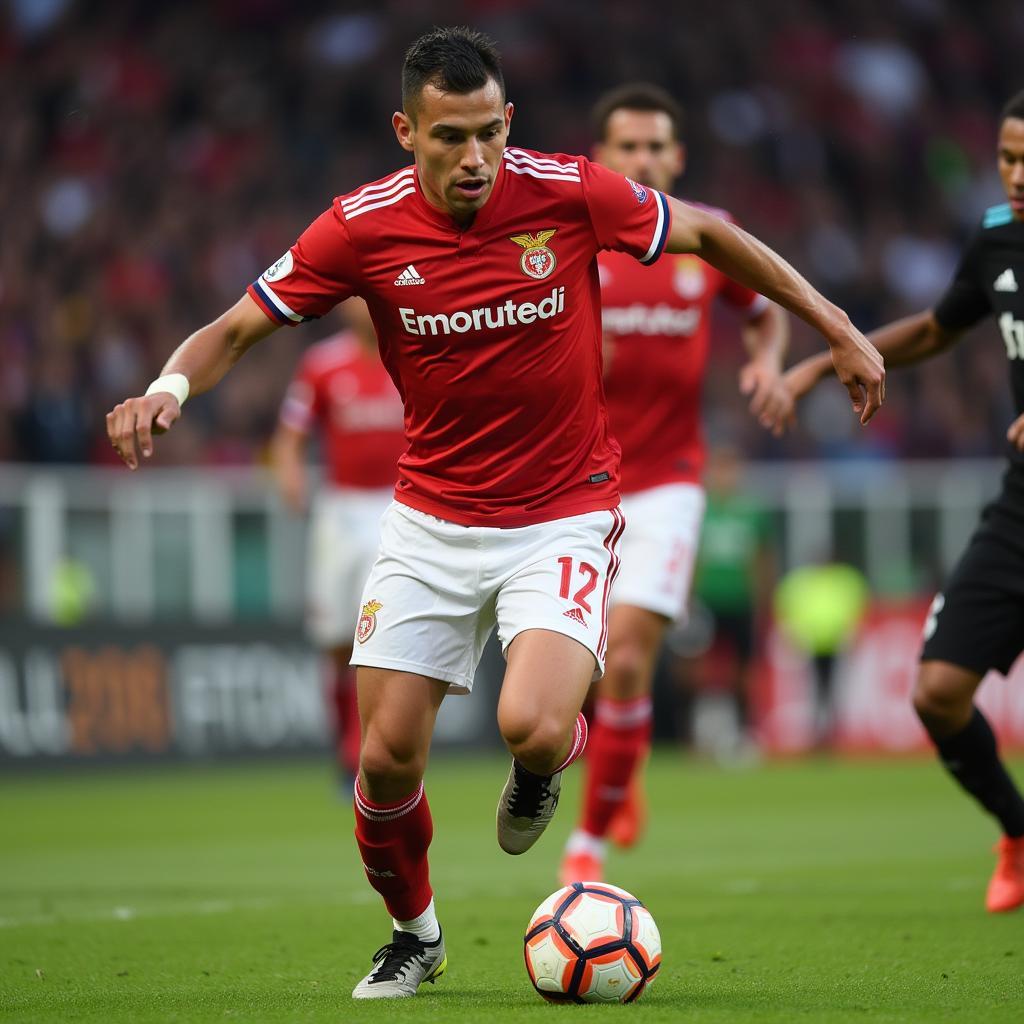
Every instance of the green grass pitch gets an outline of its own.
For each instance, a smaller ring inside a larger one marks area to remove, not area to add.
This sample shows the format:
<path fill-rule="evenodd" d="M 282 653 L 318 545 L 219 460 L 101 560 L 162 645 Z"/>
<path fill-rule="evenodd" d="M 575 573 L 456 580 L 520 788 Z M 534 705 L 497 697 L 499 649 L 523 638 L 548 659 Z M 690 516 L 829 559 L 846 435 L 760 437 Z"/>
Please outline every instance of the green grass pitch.
<path fill-rule="evenodd" d="M 664 750 L 653 757 L 648 775 L 655 818 L 643 847 L 611 858 L 608 878 L 647 901 L 662 931 L 665 964 L 654 986 L 630 1007 L 561 1007 L 545 1004 L 531 989 L 522 962 L 521 935 L 534 907 L 554 888 L 557 857 L 575 809 L 579 773 L 570 773 L 557 821 L 534 850 L 519 859 L 501 854 L 494 839 L 493 807 L 506 770 L 503 758 L 436 758 L 426 783 L 434 814 L 433 877 L 450 963 L 448 975 L 403 1003 L 353 1003 L 349 992 L 389 933 L 389 922 L 363 879 L 351 834 L 351 807 L 334 793 L 328 768 L 310 761 L 6 777 L 0 790 L 0 1021 L 175 1022 L 550 1021 L 559 1016 L 622 1014 L 641 1021 L 1024 1021 L 1024 913 L 988 916 L 982 906 L 995 830 L 930 760 L 883 762 L 797 761 L 729 772 Z"/>

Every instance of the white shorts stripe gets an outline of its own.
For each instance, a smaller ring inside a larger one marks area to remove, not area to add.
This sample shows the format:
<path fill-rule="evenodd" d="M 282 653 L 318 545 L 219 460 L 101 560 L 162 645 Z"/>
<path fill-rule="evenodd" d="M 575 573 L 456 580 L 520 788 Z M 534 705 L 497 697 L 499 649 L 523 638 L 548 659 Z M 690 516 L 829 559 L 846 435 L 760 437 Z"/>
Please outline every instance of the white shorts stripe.
<path fill-rule="evenodd" d="M 617 508 L 612 510 L 614 522 L 612 528 L 603 545 L 609 553 L 610 561 L 605 583 L 602 601 L 602 626 L 598 648 L 598 658 L 603 662 L 605 654 L 608 632 L 608 606 L 611 589 L 619 570 L 620 562 L 617 550 L 617 546 L 625 527 L 625 518 L 620 510 Z"/>

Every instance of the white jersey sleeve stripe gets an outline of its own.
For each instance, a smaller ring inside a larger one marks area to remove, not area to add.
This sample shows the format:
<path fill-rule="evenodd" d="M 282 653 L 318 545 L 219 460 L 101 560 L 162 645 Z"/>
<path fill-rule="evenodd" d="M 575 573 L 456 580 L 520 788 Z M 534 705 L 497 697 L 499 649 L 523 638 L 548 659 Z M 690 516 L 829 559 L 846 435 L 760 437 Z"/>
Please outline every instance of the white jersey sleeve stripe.
<path fill-rule="evenodd" d="M 364 199 L 391 190 L 395 187 L 400 187 L 415 171 L 415 167 L 407 167 L 386 181 L 364 187 L 354 194 L 342 200 L 341 205 L 344 210 L 359 203 Z"/>
<path fill-rule="evenodd" d="M 640 259 L 641 263 L 646 265 L 655 262 L 661 254 L 666 240 L 670 221 L 670 217 L 667 200 L 660 191 L 652 190 L 657 203 L 658 213 L 653 238 L 650 247 L 645 255 Z"/>
<path fill-rule="evenodd" d="M 398 202 L 407 196 L 413 194 L 416 190 L 415 185 L 410 183 L 403 190 L 388 198 L 362 205 L 350 212 L 346 211 L 346 220 L 350 220 L 376 209 L 392 205 Z"/>
<path fill-rule="evenodd" d="M 508 163 L 505 168 L 511 173 L 528 175 L 539 179 L 581 183 L 581 179 L 579 175 L 568 175 L 557 173 L 546 173 L 524 166 L 519 166 L 512 163 Z"/>
<path fill-rule="evenodd" d="M 567 164 L 547 159 L 539 159 L 518 151 L 506 150 L 504 154 L 505 159 L 520 165 L 528 165 L 540 170 L 559 171 L 579 175 L 579 169 L 576 163 Z"/>
<path fill-rule="evenodd" d="M 544 166 L 556 168 L 578 170 L 578 164 L 575 160 L 566 162 L 557 160 L 552 157 L 538 156 L 514 147 L 508 147 L 504 152 L 505 156 L 516 161 L 533 163 L 538 166 Z"/>
<path fill-rule="evenodd" d="M 397 183 L 384 190 L 378 190 L 377 192 L 363 196 L 360 200 L 356 201 L 347 200 L 342 203 L 342 209 L 347 214 L 351 213 L 368 203 L 393 195 L 404 188 L 408 188 L 413 184 L 411 176 L 407 176 Z"/>

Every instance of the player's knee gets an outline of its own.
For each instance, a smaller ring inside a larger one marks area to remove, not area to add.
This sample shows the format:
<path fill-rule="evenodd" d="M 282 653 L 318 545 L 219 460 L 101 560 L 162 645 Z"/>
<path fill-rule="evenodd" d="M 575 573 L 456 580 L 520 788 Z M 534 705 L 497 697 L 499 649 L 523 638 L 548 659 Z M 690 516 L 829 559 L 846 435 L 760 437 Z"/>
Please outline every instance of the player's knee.
<path fill-rule="evenodd" d="M 425 758 L 412 742 L 404 741 L 398 738 L 385 736 L 370 729 L 363 741 L 360 753 L 360 771 L 372 790 L 414 788 L 422 778 L 425 768 Z"/>
<path fill-rule="evenodd" d="M 963 716 L 965 704 L 970 705 L 970 694 L 965 695 L 953 674 L 937 665 L 923 665 L 919 670 L 912 693 L 912 703 L 915 711 L 925 728 L 931 731 L 957 721 Z"/>
<path fill-rule="evenodd" d="M 561 724 L 539 715 L 520 714 L 506 716 L 499 724 L 503 738 L 513 757 L 530 770 L 543 774 L 560 762 L 564 755 L 564 749 L 571 734 L 571 728 L 563 728 Z"/>

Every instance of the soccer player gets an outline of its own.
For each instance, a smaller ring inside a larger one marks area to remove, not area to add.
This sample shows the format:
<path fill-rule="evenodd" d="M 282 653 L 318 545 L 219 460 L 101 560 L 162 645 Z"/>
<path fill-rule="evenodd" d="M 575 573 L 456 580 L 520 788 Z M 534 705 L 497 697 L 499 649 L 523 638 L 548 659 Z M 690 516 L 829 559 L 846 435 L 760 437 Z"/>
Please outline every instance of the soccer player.
<path fill-rule="evenodd" d="M 373 325 L 365 301 L 354 296 L 340 307 L 349 327 L 307 349 L 282 404 L 278 426 L 271 443 L 271 459 L 283 501 L 297 514 L 305 513 L 308 502 L 307 448 L 312 435 L 319 435 L 326 472 L 326 482 L 312 503 L 307 569 L 307 627 L 313 642 L 328 652 L 333 670 L 330 691 L 335 733 L 335 755 L 340 775 L 351 783 L 357 773 L 360 735 L 356 705 L 355 682 L 349 667 L 362 587 L 378 552 L 380 519 L 393 498 L 397 460 L 406 448 L 403 406 L 391 378 L 381 363 Z"/>
<path fill-rule="evenodd" d="M 770 603 L 776 575 L 772 519 L 769 509 L 753 495 L 741 489 L 743 466 L 737 449 L 719 444 L 710 451 L 704 478 L 707 499 L 693 589 L 696 598 L 711 615 L 713 623 L 713 644 L 703 676 L 707 677 L 710 667 L 727 681 L 727 691 L 734 696 L 737 727 L 730 751 L 722 745 L 719 753 L 741 759 L 755 752 L 750 734 L 752 677 L 754 673 L 755 645 L 759 623 Z"/>
<path fill-rule="evenodd" d="M 1008 202 L 989 209 L 965 250 L 953 280 L 934 308 L 882 327 L 869 335 L 890 366 L 910 365 L 947 350 L 980 321 L 994 315 L 1005 344 L 1017 417 L 1008 429 L 1009 463 L 999 498 L 990 504 L 943 592 L 935 597 L 925 624 L 921 659 L 913 692 L 913 705 L 947 770 L 966 791 L 999 821 L 1003 833 L 997 845 L 998 861 L 987 890 L 986 905 L 990 912 L 1009 911 L 1024 904 L 1024 800 L 1001 761 L 992 729 L 972 698 L 989 668 L 1005 674 L 1024 648 L 1024 218 L 1024 90 L 1008 102 L 1001 115 L 997 149 L 998 169 Z M 830 369 L 813 356 L 792 367 L 783 378 L 795 399 L 808 392 Z"/>
<path fill-rule="evenodd" d="M 367 299 L 385 363 L 404 401 L 408 449 L 400 460 L 395 498 L 382 523 L 381 551 L 364 590 L 354 655 L 362 732 L 361 764 L 355 790 L 356 838 L 369 883 L 383 898 L 395 930 L 354 992 L 354 998 L 411 997 L 423 980 L 434 980 L 448 964 L 430 885 L 427 853 L 434 828 L 422 783 L 434 721 L 445 694 L 469 691 L 484 642 L 495 623 L 507 663 L 498 709 L 498 726 L 514 760 L 496 811 L 498 842 L 515 855 L 533 846 L 555 811 L 562 772 L 584 749 L 586 735 L 580 709 L 592 680 L 603 671 L 609 590 L 618 566 L 618 447 L 609 438 L 602 388 L 600 310 L 596 255 L 602 248 L 621 249 L 651 263 L 664 251 L 693 252 L 802 316 L 826 337 L 863 424 L 884 400 L 882 361 L 841 310 L 826 300 L 776 254 L 736 227 L 578 157 L 535 153 L 506 146 L 512 116 L 494 43 L 470 29 L 440 28 L 418 39 L 406 53 L 402 78 L 403 109 L 392 116 L 398 142 L 415 162 L 337 199 L 225 314 L 185 340 L 144 395 L 119 404 L 108 416 L 108 435 L 131 469 L 152 452 L 154 426 L 166 430 L 177 418 L 188 389 L 209 390 L 243 352 L 277 327 L 320 316 L 353 293 Z"/>
<path fill-rule="evenodd" d="M 627 524 L 621 545 L 622 567 L 612 593 L 606 670 L 596 689 L 580 819 L 566 846 L 559 873 L 562 882 L 602 879 L 607 836 L 628 847 L 637 840 L 645 813 L 638 772 L 651 743 L 652 687 L 657 658 L 667 626 L 685 614 L 705 504 L 701 479 L 706 453 L 700 423 L 702 383 L 709 350 L 711 314 L 716 298 L 722 298 L 744 318 L 743 337 L 751 359 L 740 371 L 740 389 L 751 394 L 751 411 L 774 420 L 789 397 L 779 385 L 789 323 L 783 310 L 691 254 L 668 257 L 646 267 L 624 252 L 603 252 L 598 258 L 606 349 L 605 387 L 611 432 L 622 447 L 621 506 Z M 596 162 L 648 188 L 668 193 L 683 170 L 685 153 L 681 138 L 682 109 L 662 88 L 643 83 L 624 85 L 600 97 L 594 108 Z M 723 210 L 708 211 L 730 221 Z"/>

